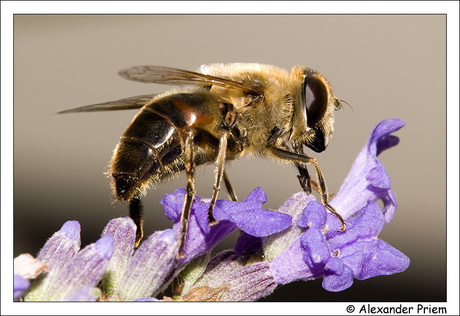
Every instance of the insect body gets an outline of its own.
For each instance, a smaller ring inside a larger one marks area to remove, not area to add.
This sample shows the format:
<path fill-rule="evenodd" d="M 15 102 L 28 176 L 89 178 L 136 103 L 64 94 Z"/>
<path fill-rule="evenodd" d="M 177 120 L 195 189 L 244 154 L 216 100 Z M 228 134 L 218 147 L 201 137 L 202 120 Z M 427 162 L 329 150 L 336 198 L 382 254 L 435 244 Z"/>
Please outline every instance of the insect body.
<path fill-rule="evenodd" d="M 114 151 L 110 169 L 114 194 L 118 200 L 127 201 L 130 205 L 130 214 L 137 226 L 136 244 L 142 239 L 142 209 L 140 200 L 149 186 L 185 170 L 187 180 L 185 201 L 181 219 L 182 223 L 179 256 L 183 256 L 189 213 L 195 194 L 195 166 L 216 162 L 216 176 L 208 214 L 210 225 L 217 223 L 212 212 L 223 180 L 232 198 L 237 199 L 225 172 L 226 161 L 249 155 L 269 157 L 281 162 L 295 165 L 299 171 L 298 179 L 304 191 L 311 192 L 310 177 L 306 166 L 311 163 L 316 170 L 322 203 L 342 221 L 342 230 L 346 228 L 344 220 L 328 203 L 328 193 L 324 178 L 316 159 L 306 155 L 303 150 L 305 146 L 317 152 L 324 151 L 333 132 L 334 113 L 340 106 L 339 100 L 335 97 L 328 81 L 319 73 L 306 67 L 294 66 L 290 72 L 273 66 L 257 64 L 214 64 L 205 66 L 196 72 L 156 66 L 140 66 L 121 71 L 120 75 L 127 79 L 141 82 L 177 85 L 181 87 L 159 95 L 145 95 L 68 110 L 60 113 L 141 108 L 139 112 L 125 131 Z"/>

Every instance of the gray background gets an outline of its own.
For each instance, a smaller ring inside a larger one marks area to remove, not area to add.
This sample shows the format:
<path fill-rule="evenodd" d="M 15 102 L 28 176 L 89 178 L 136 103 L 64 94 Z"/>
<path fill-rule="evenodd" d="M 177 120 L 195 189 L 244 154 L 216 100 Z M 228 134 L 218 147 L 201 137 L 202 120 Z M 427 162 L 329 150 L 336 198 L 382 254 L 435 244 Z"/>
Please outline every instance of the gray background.
<path fill-rule="evenodd" d="M 398 197 L 398 209 L 392 222 L 385 227 L 380 237 L 410 257 L 411 265 L 405 273 L 355 282 L 352 288 L 340 293 L 330 293 L 322 289 L 319 281 L 299 282 L 279 288 L 267 301 L 445 301 L 446 295 L 446 17 L 442 15 L 331 15 L 185 16 L 15 15 L 14 20 L 14 256 L 26 252 L 35 255 L 46 240 L 68 220 L 78 220 L 82 225 L 82 246 L 95 241 L 109 219 L 127 214 L 126 206 L 112 201 L 109 182 L 104 174 L 115 144 L 137 111 L 55 115 L 60 110 L 136 95 L 163 91 L 166 87 L 126 81 L 117 75 L 118 70 L 135 65 L 163 65 L 192 70 L 202 64 L 218 62 L 256 62 L 276 65 L 288 69 L 295 64 L 306 65 L 323 73 L 332 84 L 338 97 L 347 101 L 353 109 L 346 106 L 336 113 L 335 133 L 325 153 L 313 154 L 319 161 L 331 192 L 337 192 L 351 165 L 375 124 L 386 118 L 401 117 L 407 125 L 395 134 L 402 140 L 398 146 L 379 156 L 392 179 L 392 187 Z M 251 158 L 232 162 L 227 170 L 239 197 L 243 198 L 257 186 L 262 186 L 268 196 L 266 207 L 277 208 L 291 195 L 300 190 L 295 168 L 282 167 L 268 160 Z M 157 202 L 163 195 L 185 185 L 184 175 L 149 191 L 145 201 L 145 235 L 170 226 Z M 198 169 L 197 188 L 199 196 L 209 197 L 212 189 L 213 166 Z M 233 246 L 231 238 L 220 250 Z"/>

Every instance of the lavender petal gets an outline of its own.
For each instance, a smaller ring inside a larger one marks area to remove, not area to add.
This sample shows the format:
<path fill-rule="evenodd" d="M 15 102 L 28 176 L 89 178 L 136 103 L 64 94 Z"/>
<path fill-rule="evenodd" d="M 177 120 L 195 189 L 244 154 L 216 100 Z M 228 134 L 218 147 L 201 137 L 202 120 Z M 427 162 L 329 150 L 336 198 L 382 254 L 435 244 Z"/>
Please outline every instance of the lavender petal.
<path fill-rule="evenodd" d="M 396 206 L 396 200 L 394 194 L 390 188 L 390 179 L 381 163 L 377 157 L 382 151 L 389 148 L 397 143 L 396 136 L 389 135 L 404 126 L 404 121 L 398 118 L 381 121 L 372 131 L 368 141 L 359 154 L 342 186 L 337 194 L 330 203 L 345 219 L 351 218 L 358 213 L 366 205 L 368 201 L 376 201 L 380 199 L 384 201 L 384 209 L 385 219 L 387 223 L 392 219 Z"/>
<path fill-rule="evenodd" d="M 47 297 L 50 290 L 57 281 L 56 280 L 59 274 L 78 252 L 80 248 L 80 224 L 76 221 L 67 221 L 58 232 L 54 233 L 52 237 L 48 240 L 38 254 L 37 259 L 48 266 L 48 271 L 47 275 L 32 283 L 30 290 L 26 294 L 24 298 L 27 301 L 40 301 Z"/>
<path fill-rule="evenodd" d="M 30 285 L 30 281 L 20 276 L 21 275 L 14 274 L 14 282 L 13 280 L 14 293 L 13 297 L 14 301 L 17 301 L 25 292 L 29 287 Z"/>
<path fill-rule="evenodd" d="M 155 296 L 160 289 L 164 286 L 171 276 L 171 272 L 175 267 L 175 262 L 178 249 L 178 243 L 174 231 L 170 229 L 164 231 L 160 231 L 155 233 L 142 243 L 130 261 L 117 291 L 121 301 L 130 301 L 142 297 Z"/>
<path fill-rule="evenodd" d="M 49 289 L 42 299 L 43 300 L 49 300 L 53 301 L 66 299 L 71 293 L 75 292 L 87 287 L 95 287 L 102 278 L 105 272 L 113 247 L 113 239 L 109 236 L 104 236 L 95 243 L 86 247 L 77 254 L 59 273 L 54 280 Z"/>
<path fill-rule="evenodd" d="M 113 293 L 115 289 L 119 286 L 126 269 L 129 261 L 133 254 L 136 230 L 136 226 L 131 218 L 118 218 L 110 221 L 103 231 L 102 236 L 111 236 L 114 241 L 113 255 L 109 261 L 103 281 L 103 288 L 106 294 Z"/>
<path fill-rule="evenodd" d="M 264 255 L 267 261 L 272 261 L 275 257 L 279 255 L 295 240 L 301 235 L 304 229 L 297 225 L 291 225 L 290 227 L 283 231 L 271 235 L 267 237 L 262 238 L 263 243 Z M 300 192 L 293 195 L 279 208 L 279 212 L 290 215 L 293 223 L 298 222 L 303 210 L 310 202 L 315 201 L 315 197 L 312 195 L 308 195 L 304 192 Z"/>

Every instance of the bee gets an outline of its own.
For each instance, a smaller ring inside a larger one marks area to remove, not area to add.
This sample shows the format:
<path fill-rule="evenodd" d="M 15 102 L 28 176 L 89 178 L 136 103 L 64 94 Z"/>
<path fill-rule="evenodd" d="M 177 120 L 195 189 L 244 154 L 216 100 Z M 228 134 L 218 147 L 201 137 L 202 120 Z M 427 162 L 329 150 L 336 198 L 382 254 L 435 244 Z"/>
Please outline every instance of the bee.
<path fill-rule="evenodd" d="M 312 183 L 320 195 L 322 204 L 342 222 L 341 230 L 345 230 L 347 224 L 328 202 L 329 196 L 324 177 L 316 159 L 304 153 L 305 146 L 317 153 L 325 150 L 334 128 L 334 112 L 341 107 L 340 100 L 335 97 L 331 86 L 321 73 L 304 66 L 295 66 L 289 71 L 274 66 L 250 63 L 202 65 L 196 72 L 160 66 L 137 66 L 118 72 L 123 77 L 132 81 L 179 86 L 164 93 L 143 95 L 71 109 L 59 113 L 140 109 L 120 139 L 114 151 L 109 171 L 115 198 L 129 203 L 129 214 L 137 226 L 136 247 L 143 237 L 143 210 L 141 199 L 149 186 L 156 184 L 185 170 L 186 178 L 186 193 L 181 219 L 181 232 L 178 257 L 183 257 L 190 211 L 195 195 L 195 168 L 199 165 L 215 163 L 215 178 L 208 213 L 210 226 L 218 223 L 213 216 L 213 209 L 223 181 L 232 200 L 238 200 L 225 171 L 226 162 L 248 155 L 269 157 L 281 163 L 294 165 L 299 171 L 298 180 L 303 190 L 311 194 Z M 306 165 L 313 165 L 316 170 L 317 183 L 311 180 Z"/>

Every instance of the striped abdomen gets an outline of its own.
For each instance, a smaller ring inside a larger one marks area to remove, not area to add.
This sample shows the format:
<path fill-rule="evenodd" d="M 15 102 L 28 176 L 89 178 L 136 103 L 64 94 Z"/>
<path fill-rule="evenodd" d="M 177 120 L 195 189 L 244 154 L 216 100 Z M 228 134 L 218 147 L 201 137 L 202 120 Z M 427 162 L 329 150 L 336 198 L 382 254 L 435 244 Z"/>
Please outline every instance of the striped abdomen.
<path fill-rule="evenodd" d="M 115 150 L 112 160 L 111 170 L 114 193 L 119 200 L 130 200 L 134 197 L 138 197 L 144 193 L 147 186 L 151 183 L 157 183 L 170 176 L 184 169 L 180 137 L 180 131 L 194 125 L 195 120 L 190 123 L 190 116 L 203 115 L 202 110 L 197 104 L 204 102 L 200 96 L 188 94 L 178 94 L 163 98 L 142 108 L 125 132 L 121 138 Z M 196 163 L 201 164 L 208 161 L 203 161 L 203 155 L 198 155 Z M 183 111 L 184 104 L 195 111 L 191 112 Z M 213 161 L 211 155 L 209 161 Z"/>

